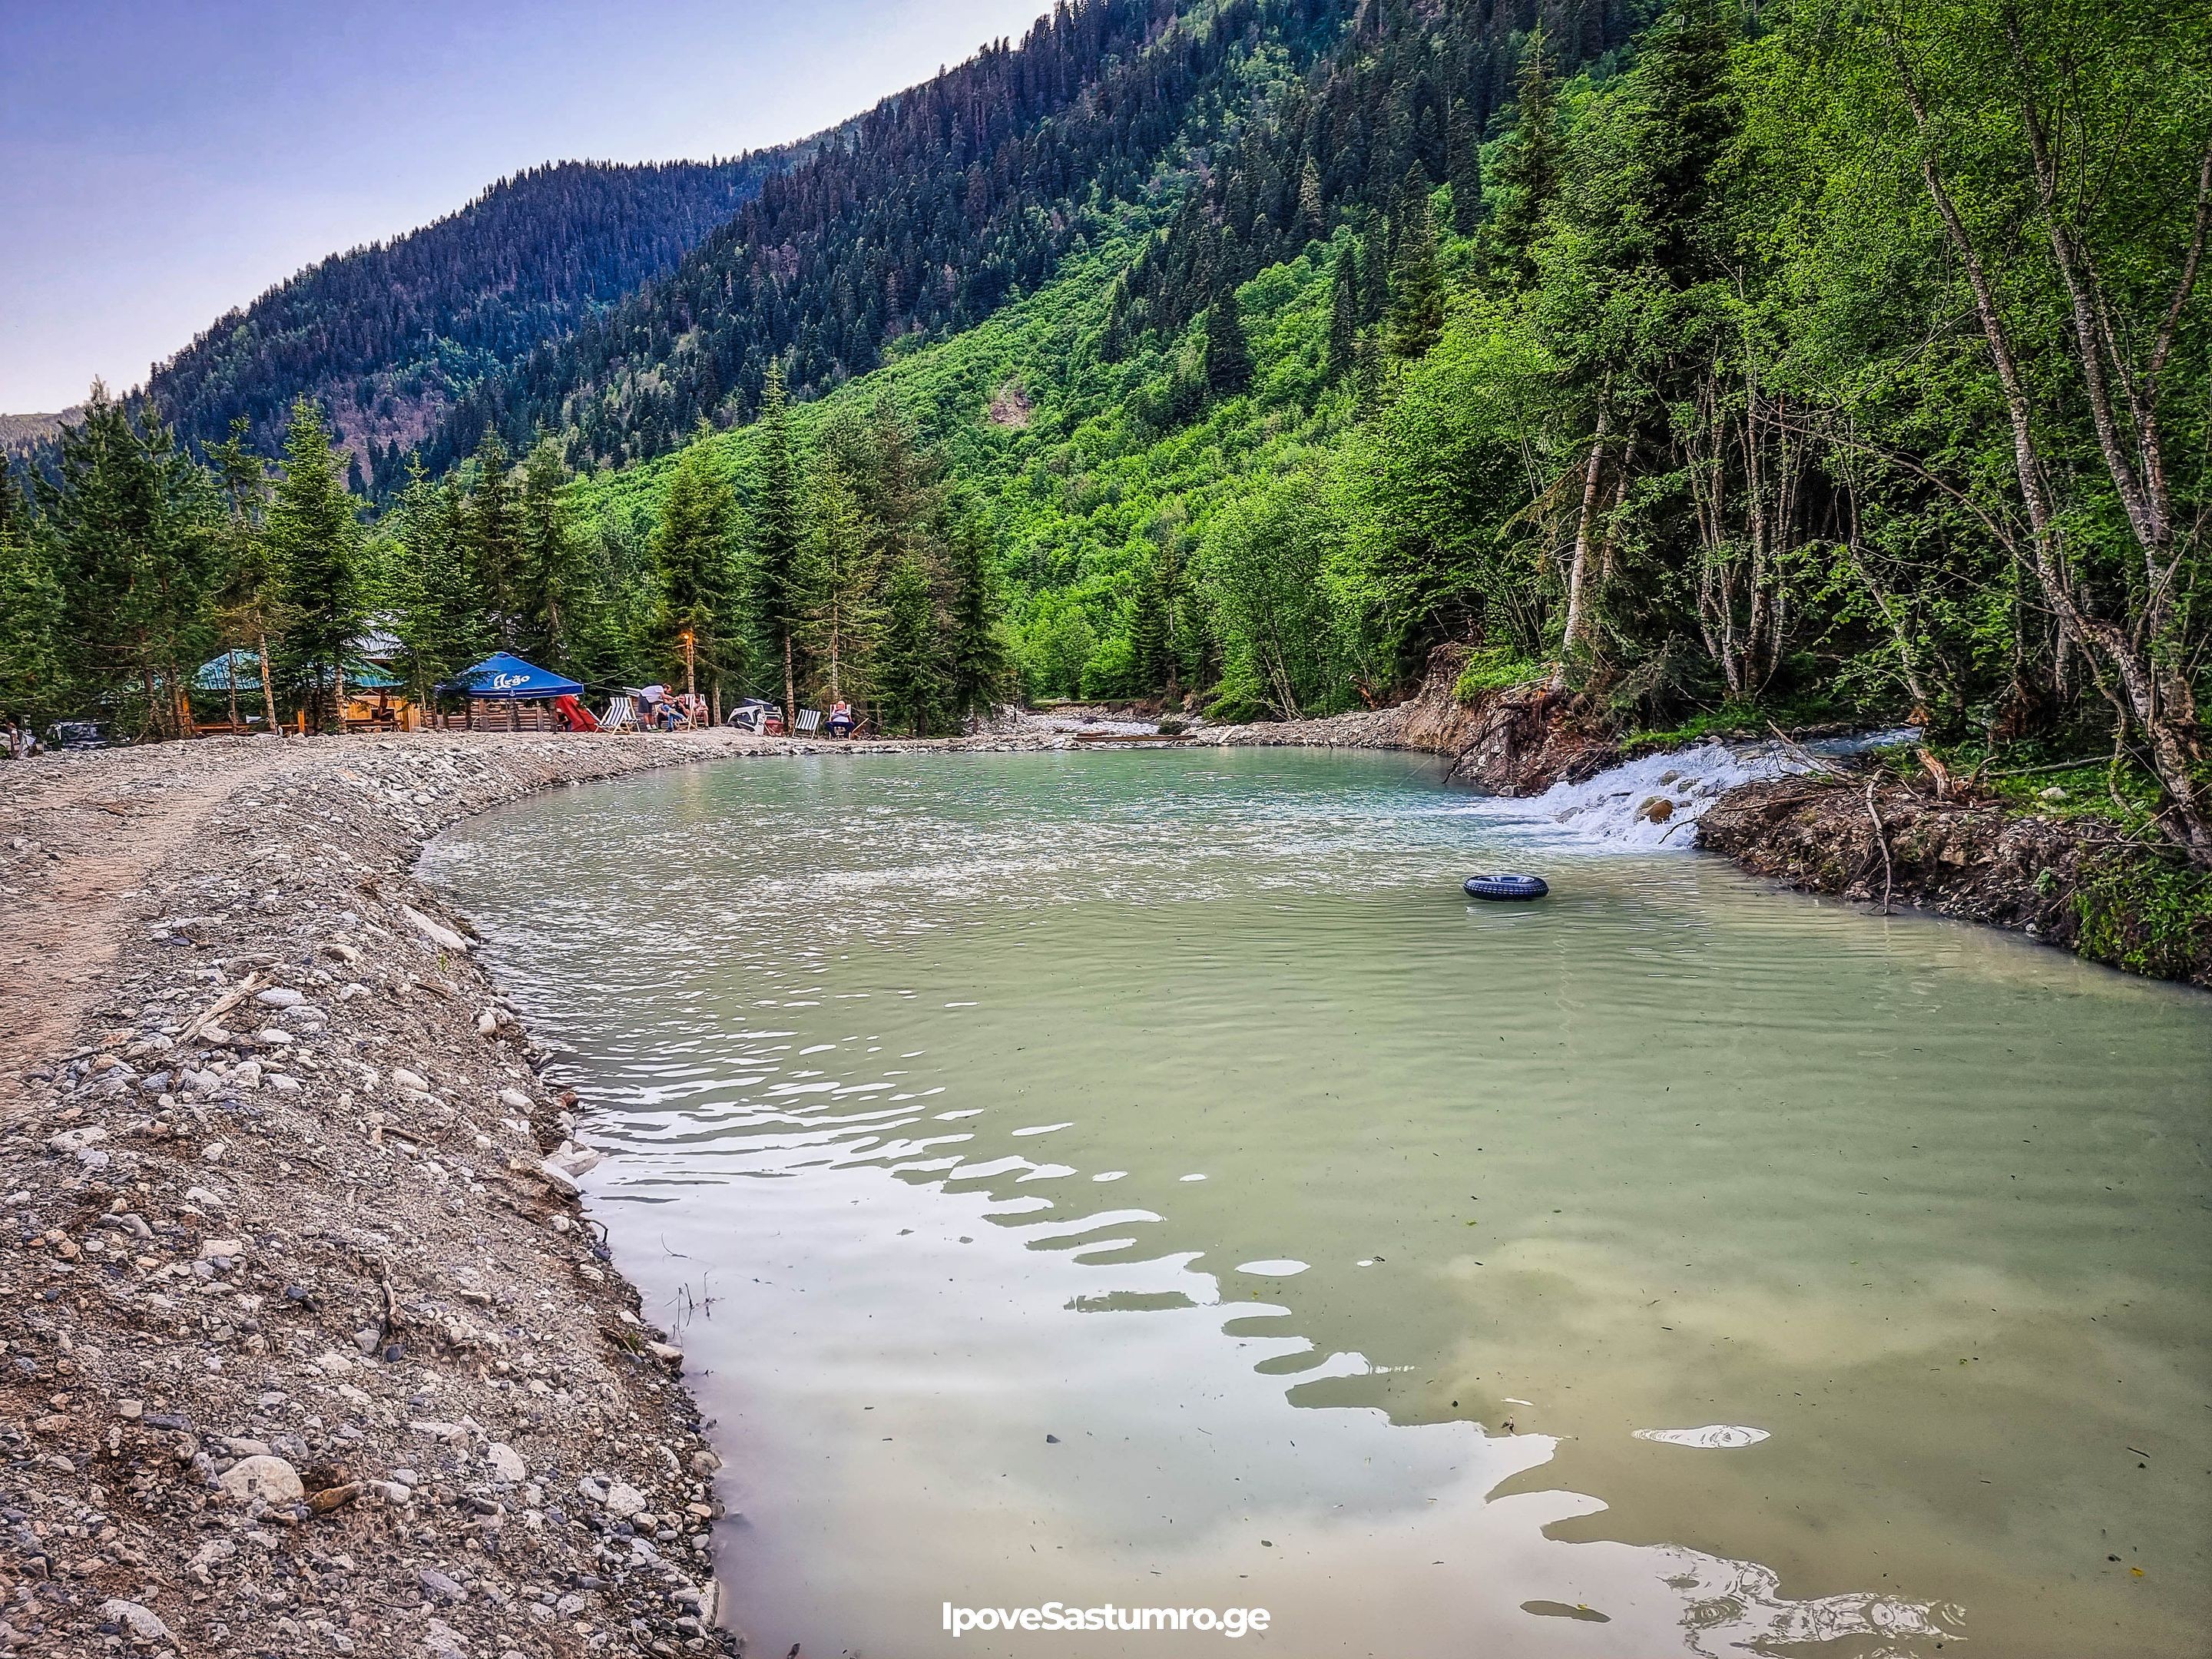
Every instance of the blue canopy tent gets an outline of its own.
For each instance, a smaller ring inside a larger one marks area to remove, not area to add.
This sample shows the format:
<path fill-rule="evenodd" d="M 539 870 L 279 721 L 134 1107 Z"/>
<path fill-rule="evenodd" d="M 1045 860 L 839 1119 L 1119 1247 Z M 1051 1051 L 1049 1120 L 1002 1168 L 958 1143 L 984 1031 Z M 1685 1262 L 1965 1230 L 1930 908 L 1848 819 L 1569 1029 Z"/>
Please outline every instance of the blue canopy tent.
<path fill-rule="evenodd" d="M 581 684 L 529 663 L 508 653 L 501 652 L 464 671 L 440 687 L 439 690 L 482 700 L 515 701 L 539 700 L 564 696 L 578 696 L 584 690 Z"/>
<path fill-rule="evenodd" d="M 441 693 L 469 698 L 471 725 L 474 724 L 474 705 L 480 702 L 495 702 L 508 704 L 507 724 L 509 729 L 520 729 L 516 704 L 581 696 L 582 684 L 530 663 L 509 653 L 501 652 L 460 672 L 437 688 Z"/>

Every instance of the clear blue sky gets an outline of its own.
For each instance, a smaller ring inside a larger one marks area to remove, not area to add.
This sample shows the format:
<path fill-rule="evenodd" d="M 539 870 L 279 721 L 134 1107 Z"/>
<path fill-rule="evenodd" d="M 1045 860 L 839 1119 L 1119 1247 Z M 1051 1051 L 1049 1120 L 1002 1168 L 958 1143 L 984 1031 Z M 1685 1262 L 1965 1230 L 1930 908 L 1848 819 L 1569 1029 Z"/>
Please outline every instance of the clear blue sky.
<path fill-rule="evenodd" d="M 815 132 L 1003 35 L 1019 36 L 1047 0 L 0 0 L 0 413 L 43 412 L 79 401 L 95 374 L 120 392 L 217 318 L 322 255 L 403 232 L 453 209 L 501 175 L 550 159 L 657 160 L 728 155 Z"/>

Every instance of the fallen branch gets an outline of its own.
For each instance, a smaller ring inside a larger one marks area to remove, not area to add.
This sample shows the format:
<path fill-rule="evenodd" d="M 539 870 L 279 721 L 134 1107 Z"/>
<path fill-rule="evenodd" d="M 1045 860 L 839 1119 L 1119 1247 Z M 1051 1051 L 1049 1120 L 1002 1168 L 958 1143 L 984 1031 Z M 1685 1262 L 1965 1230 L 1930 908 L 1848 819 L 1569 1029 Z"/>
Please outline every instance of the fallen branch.
<path fill-rule="evenodd" d="M 1881 914 L 1890 915 L 1893 878 L 1892 858 L 1886 830 L 1876 807 L 1875 798 L 1880 779 L 1869 779 L 1866 793 L 1866 806 L 1874 826 L 1877 844 L 1881 849 L 1885 876 Z"/>
<path fill-rule="evenodd" d="M 196 1040 L 208 1025 L 213 1023 L 222 1014 L 241 1003 L 258 988 L 261 982 L 258 975 L 250 975 L 194 1018 L 177 1039 L 178 1047 L 183 1047 Z"/>

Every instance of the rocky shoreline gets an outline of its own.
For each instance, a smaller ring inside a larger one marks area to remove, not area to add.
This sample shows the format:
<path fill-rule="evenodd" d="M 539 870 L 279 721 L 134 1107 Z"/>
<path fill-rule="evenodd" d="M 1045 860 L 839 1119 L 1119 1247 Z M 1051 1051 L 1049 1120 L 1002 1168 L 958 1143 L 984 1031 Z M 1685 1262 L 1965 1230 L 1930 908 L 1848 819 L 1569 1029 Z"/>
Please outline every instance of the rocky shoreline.
<path fill-rule="evenodd" d="M 723 757 L 918 746 L 791 742 L 714 732 L 619 738 L 454 734 L 277 742 L 235 739 L 65 757 L 4 768 L 0 816 L 0 1650 L 30 1654 L 542 1656 L 742 1652 L 716 1621 L 709 1548 L 717 1464 L 665 1334 L 647 1323 L 575 1191 L 595 1155 L 574 1144 L 573 1102 L 539 1079 L 543 1055 L 474 959 L 472 933 L 413 874 L 424 842 L 459 818 L 544 787 Z M 930 748 L 1036 746 L 1000 736 Z"/>

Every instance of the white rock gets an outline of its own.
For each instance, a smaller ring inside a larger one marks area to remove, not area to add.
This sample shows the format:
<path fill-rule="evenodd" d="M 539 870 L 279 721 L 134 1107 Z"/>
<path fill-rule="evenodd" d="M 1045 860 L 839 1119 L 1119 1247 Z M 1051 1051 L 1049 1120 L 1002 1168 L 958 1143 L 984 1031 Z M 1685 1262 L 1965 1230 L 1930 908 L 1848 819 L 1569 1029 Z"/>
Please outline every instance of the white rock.
<path fill-rule="evenodd" d="M 339 1376 L 350 1372 L 355 1368 L 356 1363 L 352 1357 L 331 1349 L 319 1356 L 312 1363 L 328 1375 Z"/>
<path fill-rule="evenodd" d="M 250 1456 L 240 1460 L 218 1479 L 222 1488 L 240 1502 L 248 1502 L 257 1498 L 271 1503 L 292 1502 L 304 1497 L 304 1488 L 296 1469 L 283 1458 L 270 1456 Z"/>
<path fill-rule="evenodd" d="M 499 1024 L 496 1015 L 491 1011 L 486 1010 L 480 1012 L 476 1020 L 476 1028 L 479 1035 L 488 1037 L 495 1035 Z"/>
<path fill-rule="evenodd" d="M 257 1042 L 264 1045 L 280 1048 L 292 1044 L 295 1040 L 294 1034 L 275 1027 L 264 1027 L 255 1034 Z"/>
<path fill-rule="evenodd" d="M 605 1154 L 601 1150 L 583 1146 L 571 1140 L 565 1140 L 547 1161 L 577 1178 L 596 1168 L 604 1159 Z"/>
<path fill-rule="evenodd" d="M 110 1599 L 101 1604 L 99 1612 L 102 1620 L 119 1623 L 126 1626 L 135 1637 L 148 1642 L 170 1642 L 175 1639 L 162 1620 L 150 1609 L 138 1603 L 119 1599 Z"/>
<path fill-rule="evenodd" d="M 338 1000 L 342 1004 L 369 994 L 368 988 L 364 984 L 356 981 L 349 981 L 343 986 L 339 993 Z"/>
<path fill-rule="evenodd" d="M 284 987 L 272 987 L 256 993 L 255 1000 L 264 1006 L 279 1009 L 286 1009 L 301 1006 L 307 1000 L 303 994 L 294 988 Z"/>
<path fill-rule="evenodd" d="M 298 1078 L 282 1073 L 272 1073 L 268 1075 L 267 1081 L 271 1088 L 279 1093 L 291 1093 L 300 1091 L 302 1086 Z"/>
<path fill-rule="evenodd" d="M 46 1144 L 54 1152 L 67 1155 L 73 1155 L 82 1152 L 107 1139 L 108 1132 L 104 1127 L 88 1125 L 59 1132 L 48 1139 Z"/>
<path fill-rule="evenodd" d="M 258 1088 L 262 1079 L 262 1068 L 258 1061 L 248 1060 L 234 1068 L 229 1075 L 230 1081 L 235 1087 L 249 1090 Z"/>
<path fill-rule="evenodd" d="M 516 1111 L 527 1113 L 534 1109 L 534 1103 L 530 1097 L 521 1091 L 510 1086 L 501 1088 L 499 1091 L 498 1097 L 501 1103 Z"/>
<path fill-rule="evenodd" d="M 392 1073 L 392 1081 L 395 1088 L 411 1092 L 428 1092 L 429 1086 L 426 1079 L 405 1068 L 395 1067 Z"/>
<path fill-rule="evenodd" d="M 202 1160 L 210 1163 L 220 1162 L 228 1152 L 227 1143 L 219 1139 L 208 1142 L 201 1149 Z"/>
<path fill-rule="evenodd" d="M 460 935 L 410 907 L 401 905 L 402 916 L 422 936 L 446 949 L 463 953 L 468 952 L 471 947 Z"/>
<path fill-rule="evenodd" d="M 627 1483 L 617 1480 L 609 1485 L 603 1502 L 610 1515 L 616 1519 L 626 1519 L 644 1510 L 647 1507 L 647 1499 L 639 1490 Z"/>
<path fill-rule="evenodd" d="M 494 1480 L 519 1484 L 527 1477 L 527 1465 L 519 1452 L 504 1443 L 493 1443 L 486 1448 L 484 1456 L 486 1464 Z"/>
<path fill-rule="evenodd" d="M 243 1242 L 236 1239 L 218 1238 L 204 1240 L 198 1250 L 198 1259 L 204 1261 L 226 1260 L 237 1260 L 245 1254 Z"/>

